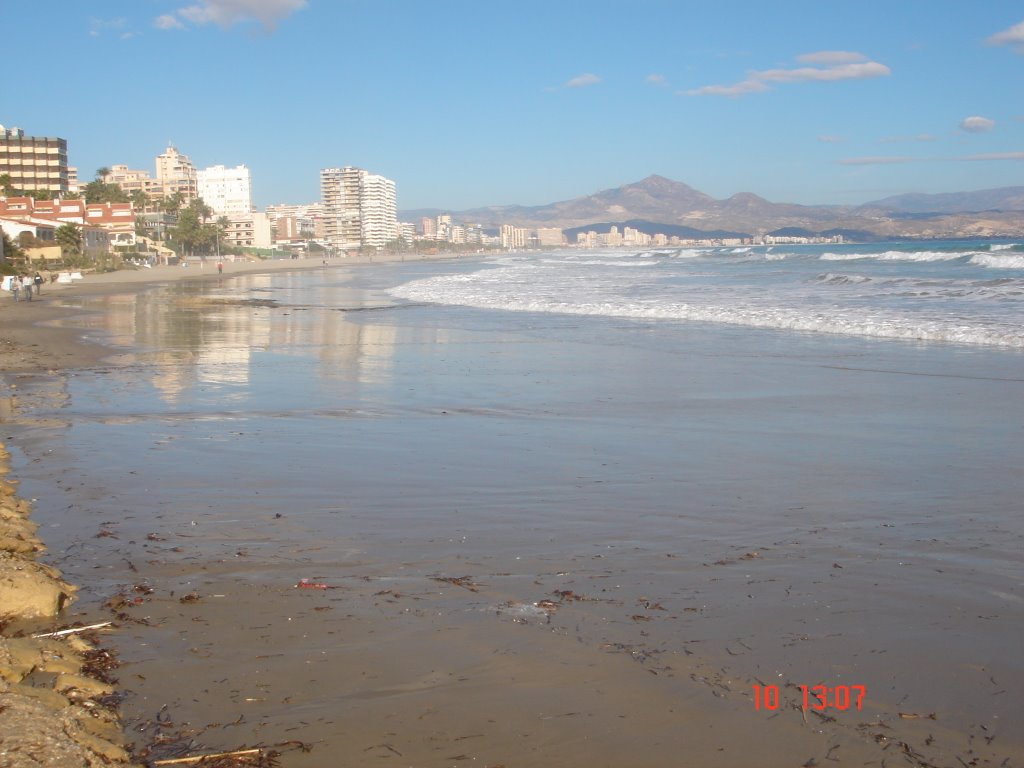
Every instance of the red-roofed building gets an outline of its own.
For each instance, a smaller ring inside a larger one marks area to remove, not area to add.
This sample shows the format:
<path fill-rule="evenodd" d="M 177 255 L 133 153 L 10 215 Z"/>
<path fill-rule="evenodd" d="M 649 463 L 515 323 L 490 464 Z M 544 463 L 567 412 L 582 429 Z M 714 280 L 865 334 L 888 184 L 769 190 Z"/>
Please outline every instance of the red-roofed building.
<path fill-rule="evenodd" d="M 131 203 L 101 203 L 87 204 L 81 199 L 65 200 L 36 200 L 30 197 L 0 197 L 0 217 L 15 220 L 38 220 L 55 222 L 59 224 L 72 223 L 87 229 L 100 229 L 106 231 L 111 246 L 135 246 L 135 212 Z"/>

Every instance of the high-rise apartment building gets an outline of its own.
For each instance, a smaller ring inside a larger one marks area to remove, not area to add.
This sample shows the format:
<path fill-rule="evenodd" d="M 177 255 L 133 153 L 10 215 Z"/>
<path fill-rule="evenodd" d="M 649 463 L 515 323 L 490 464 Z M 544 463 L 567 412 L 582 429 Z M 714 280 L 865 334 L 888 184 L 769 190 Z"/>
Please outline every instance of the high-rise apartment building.
<path fill-rule="evenodd" d="M 169 145 L 163 154 L 156 157 L 156 178 L 165 198 L 179 191 L 186 203 L 198 196 L 197 179 L 196 169 L 188 157 L 179 153 L 175 147 Z"/>
<path fill-rule="evenodd" d="M 198 196 L 219 216 L 237 217 L 246 216 L 252 213 L 251 173 L 243 164 L 230 169 L 222 165 L 218 165 L 197 171 L 196 175 Z"/>
<path fill-rule="evenodd" d="M 125 164 L 116 164 L 108 167 L 108 172 L 101 180 L 105 183 L 116 185 L 129 194 L 136 190 L 141 191 L 149 197 L 158 198 L 163 194 L 158 182 L 149 175 L 148 171 L 143 170 L 131 169 Z"/>
<path fill-rule="evenodd" d="M 26 136 L 23 130 L 16 128 L 7 129 L 0 124 L 0 175 L 8 174 L 12 188 L 28 191 L 47 191 L 59 195 L 69 192 L 69 172 L 66 140 L 61 138 Z"/>
<path fill-rule="evenodd" d="M 395 182 L 382 176 L 368 173 L 362 178 L 360 204 L 361 214 L 361 237 L 363 245 L 371 246 L 380 249 L 397 238 L 397 211 Z"/>
<path fill-rule="evenodd" d="M 395 184 L 391 179 L 349 166 L 341 168 L 330 168 L 321 170 L 321 188 L 323 211 L 324 235 L 332 247 L 342 250 L 353 250 L 365 245 L 380 248 L 397 237 L 397 213 Z"/>

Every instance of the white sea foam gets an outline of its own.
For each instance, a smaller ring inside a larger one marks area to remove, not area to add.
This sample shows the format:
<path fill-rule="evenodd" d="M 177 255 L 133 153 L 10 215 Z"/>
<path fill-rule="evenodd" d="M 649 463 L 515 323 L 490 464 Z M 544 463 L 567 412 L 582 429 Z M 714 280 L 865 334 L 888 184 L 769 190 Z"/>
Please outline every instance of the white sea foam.
<path fill-rule="evenodd" d="M 872 278 L 861 275 L 851 275 L 832 273 L 826 273 L 815 276 L 815 280 L 819 282 L 837 284 L 855 284 L 871 282 Z"/>
<path fill-rule="evenodd" d="M 1024 255 L 982 254 L 976 254 L 970 259 L 970 263 L 980 266 L 999 269 L 1024 269 Z"/>
<path fill-rule="evenodd" d="M 912 261 L 921 262 L 948 261 L 962 258 L 965 254 L 961 252 L 931 251 L 887 251 L 879 253 L 865 253 L 861 252 L 845 253 L 823 253 L 820 258 L 826 261 L 845 261 L 850 260 L 873 259 L 885 261 Z"/>
<path fill-rule="evenodd" d="M 1010 244 L 992 244 L 989 249 L 994 252 L 997 251 L 1007 250 L 1011 250 L 1021 245 L 1016 243 L 1012 243 Z"/>
<path fill-rule="evenodd" d="M 1024 266 L 1024 257 L 1013 254 L 980 254 L 976 251 L 885 252 L 926 258 L 883 261 L 863 254 L 855 272 L 821 272 L 819 257 L 812 251 L 790 252 L 788 262 L 770 264 L 752 254 L 735 258 L 720 249 L 715 253 L 683 248 L 668 258 L 663 251 L 646 259 L 636 251 L 628 258 L 607 259 L 604 252 L 584 252 L 562 260 L 549 256 L 503 259 L 473 273 L 444 274 L 398 286 L 392 294 L 408 300 L 516 312 L 550 313 L 706 323 L 868 337 L 1024 347 L 1024 279 L 1011 274 L 994 280 L 978 280 L 977 263 Z M 659 269 L 623 270 L 619 266 L 657 265 Z M 961 255 L 973 254 L 971 265 Z"/>

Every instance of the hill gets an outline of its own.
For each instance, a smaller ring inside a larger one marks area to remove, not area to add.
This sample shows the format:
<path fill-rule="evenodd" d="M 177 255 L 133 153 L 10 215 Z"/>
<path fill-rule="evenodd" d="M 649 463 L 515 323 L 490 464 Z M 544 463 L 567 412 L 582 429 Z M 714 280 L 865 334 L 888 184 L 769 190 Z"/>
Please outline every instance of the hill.
<path fill-rule="evenodd" d="M 505 223 L 526 227 L 558 227 L 569 230 L 596 229 L 608 222 L 625 225 L 629 222 L 660 225 L 659 231 L 669 234 L 668 226 L 698 233 L 691 237 L 721 237 L 713 232 L 760 234 L 791 228 L 813 232 L 850 231 L 873 237 L 914 237 L 918 238 L 1024 236 L 1024 186 L 934 195 L 899 195 L 859 206 L 809 206 L 785 203 L 775 203 L 746 191 L 720 201 L 683 183 L 654 174 L 638 182 L 572 199 L 538 206 L 493 206 L 450 213 L 457 219 L 493 228 Z M 409 211 L 402 214 L 415 220 L 421 215 L 437 215 L 426 211 Z"/>

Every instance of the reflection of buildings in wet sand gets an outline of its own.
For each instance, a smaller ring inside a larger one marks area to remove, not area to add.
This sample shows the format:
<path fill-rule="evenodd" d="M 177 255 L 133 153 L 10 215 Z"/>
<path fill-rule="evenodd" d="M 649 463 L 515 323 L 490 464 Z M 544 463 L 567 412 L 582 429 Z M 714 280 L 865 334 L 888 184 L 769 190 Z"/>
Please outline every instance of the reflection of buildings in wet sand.
<path fill-rule="evenodd" d="M 220 396 L 231 398 L 242 395 L 251 383 L 255 351 L 268 350 L 278 354 L 317 358 L 320 377 L 377 386 L 393 379 L 396 352 L 399 344 L 432 345 L 445 343 L 444 330 L 365 322 L 377 316 L 386 322 L 392 310 L 366 306 L 367 297 L 343 285 L 318 291 L 311 305 L 253 306 L 251 298 L 270 298 L 282 287 L 281 276 L 253 275 L 223 294 L 208 286 L 181 284 L 142 293 L 110 296 L 103 300 L 106 310 L 91 317 L 92 327 L 104 330 L 113 343 L 135 349 L 158 396 L 170 405 L 179 401 L 187 390 L 199 385 L 221 386 Z"/>
<path fill-rule="evenodd" d="M 198 383 L 239 386 L 248 385 L 252 348 L 265 348 L 269 344 L 270 328 L 269 310 L 255 310 L 251 307 L 217 303 L 201 292 L 184 287 L 177 290 L 156 290 L 133 295 L 109 296 L 103 301 L 107 310 L 90 318 L 90 327 L 103 329 L 113 343 L 136 347 L 151 373 L 152 384 L 166 403 L 176 402 L 185 390 Z"/>
<path fill-rule="evenodd" d="M 329 378 L 337 378 L 363 383 L 382 383 L 390 378 L 397 331 L 394 327 L 353 322 L 347 317 L 347 313 L 327 299 L 327 307 L 306 311 L 272 312 L 269 344 L 275 351 L 301 355 L 315 352 L 319 365 L 320 374 Z"/>

